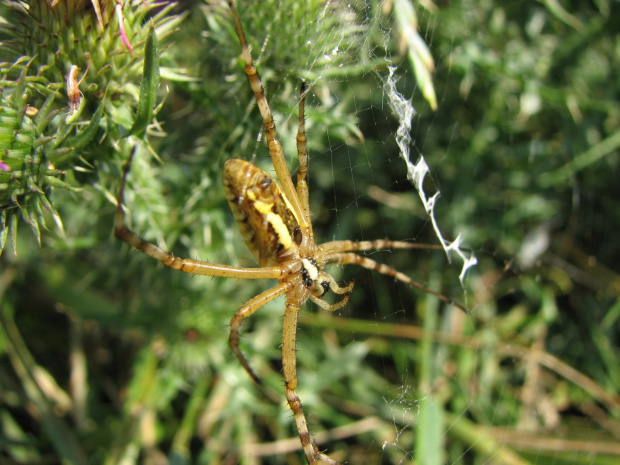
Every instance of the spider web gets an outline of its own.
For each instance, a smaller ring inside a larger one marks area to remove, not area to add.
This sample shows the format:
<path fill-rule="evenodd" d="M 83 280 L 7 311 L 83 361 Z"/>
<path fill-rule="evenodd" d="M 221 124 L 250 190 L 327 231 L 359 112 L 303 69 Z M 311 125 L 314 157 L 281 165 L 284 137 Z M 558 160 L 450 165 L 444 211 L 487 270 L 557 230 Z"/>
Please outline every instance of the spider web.
<path fill-rule="evenodd" d="M 309 83 L 306 123 L 310 156 L 310 202 L 317 241 L 391 239 L 440 246 L 438 250 L 367 251 L 365 255 L 468 307 L 469 315 L 393 278 L 353 266 L 327 269 L 339 283 L 357 282 L 348 305 L 332 315 L 308 304 L 301 312 L 297 343 L 298 393 L 319 447 L 348 464 L 618 464 L 620 366 L 618 362 L 619 191 L 617 5 L 606 0 L 573 3 L 569 12 L 558 2 L 411 2 L 236 1 L 269 100 L 291 172 L 295 173 L 299 82 Z M 303 463 L 297 431 L 282 389 L 281 350 L 283 299 L 274 300 L 243 322 L 241 348 L 265 385 L 256 386 L 226 346 L 232 312 L 274 283 L 190 276 L 158 265 L 151 259 L 111 239 L 121 152 L 115 161 L 95 150 L 89 162 L 102 174 L 74 172 L 78 192 L 54 188 L 53 197 L 67 231 L 65 239 L 46 232 L 42 249 L 31 238 L 19 256 L 3 253 L 0 282 L 3 323 L 15 317 L 2 339 L 3 440 L 0 456 L 34 463 L 57 456 L 69 443 L 60 429 L 42 437 L 42 425 L 52 413 L 63 420 L 76 413 L 72 438 L 82 438 L 89 456 L 110 463 Z M 240 62 L 238 42 L 225 1 L 183 2 L 191 11 L 172 42 L 162 48 L 162 79 L 174 78 L 177 56 L 192 77 L 173 84 L 158 118 L 168 135 L 153 143 L 158 158 L 139 148 L 133 163 L 125 200 L 132 229 L 176 255 L 232 265 L 256 266 L 237 230 L 221 187 L 221 167 L 228 157 L 244 158 L 274 172 L 262 136 L 262 123 Z M 41 411 L 31 373 L 54 402 Z M 27 346 L 37 363 L 25 374 L 11 359 L 30 364 Z M 16 344 L 15 329 L 22 330 L 24 345 Z M 56 105 L 64 99 L 61 82 L 56 94 Z M 138 93 L 132 84 L 122 92 Z M 12 342 L 15 357 L 5 352 Z"/>
<path fill-rule="evenodd" d="M 533 286 L 531 268 L 548 248 L 549 228 L 536 226 L 528 237 L 515 237 L 499 228 L 509 239 L 501 241 L 480 232 L 485 221 L 475 217 L 467 202 L 476 200 L 477 185 L 466 177 L 474 174 L 458 150 L 466 147 L 476 122 L 464 120 L 473 78 L 463 55 L 476 61 L 478 51 L 456 28 L 460 14 L 474 22 L 465 5 L 457 4 L 444 15 L 433 4 L 415 5 L 426 31 L 419 33 L 418 19 L 404 1 L 390 4 L 408 10 L 404 13 L 350 7 L 349 15 L 341 12 L 350 26 L 364 32 L 353 40 L 339 29 L 331 32 L 309 26 L 303 76 L 313 81 L 313 92 L 309 99 L 308 140 L 325 138 L 327 147 L 311 150 L 311 204 L 324 241 L 332 238 L 365 240 L 384 237 L 440 243 L 449 261 L 438 265 L 436 256 L 403 253 L 417 264 L 412 266 L 396 253 L 369 255 L 417 278 L 425 285 L 459 298 L 453 271 L 459 268 L 458 282 L 475 296 L 466 300 L 472 315 L 464 316 L 407 287 L 369 271 L 330 270 L 340 282 L 354 277 L 359 283 L 346 310 L 331 319 L 320 314 L 302 317 L 300 351 L 313 351 L 314 361 L 299 354 L 309 364 L 300 377 L 300 395 L 310 411 L 321 412 L 325 385 L 318 380 L 333 377 L 346 388 L 337 390 L 337 398 L 362 417 L 351 416 L 350 428 L 369 441 L 344 449 L 348 463 L 560 463 L 606 463 L 606 445 L 579 443 L 573 433 L 565 451 L 555 444 L 559 429 L 577 418 L 588 432 L 598 429 L 589 414 L 563 415 L 562 406 L 551 397 L 567 379 L 575 391 L 604 392 L 587 389 L 589 377 L 572 378 L 567 374 L 579 358 L 567 351 L 549 363 L 533 361 L 538 349 L 548 357 L 551 329 L 532 326 L 521 319 L 523 332 L 515 328 L 508 338 L 514 346 L 500 342 L 507 336 L 489 327 L 505 323 L 525 306 L 549 323 L 557 319 L 556 293 L 546 286 L 534 300 L 522 287 Z M 441 68 L 429 77 L 440 91 L 435 115 L 427 83 L 412 55 L 423 56 L 426 46 Z M 489 283 L 472 268 L 479 262 L 469 244 L 483 244 L 485 236 L 502 258 L 484 252 L 495 264 L 484 271 L 493 275 Z M 540 104 L 534 91 L 528 88 L 515 112 L 523 119 L 535 114 Z M 346 121 L 346 115 L 355 115 L 355 124 L 318 121 L 316 115 L 330 110 Z M 567 347 L 572 335 L 555 335 L 554 348 Z M 497 126 L 477 137 L 495 141 Z M 415 189 L 420 203 L 413 203 L 404 179 Z M 394 53 L 394 41 L 408 44 L 407 52 Z M 327 53 L 312 53 L 322 42 L 332 44 Z M 335 73 L 333 65 L 341 68 L 362 69 L 357 73 Z M 511 267 L 513 258 L 525 267 L 517 274 Z M 382 40 L 372 44 L 372 31 L 381 30 Z M 518 144 L 508 138 L 506 151 L 516 151 Z M 384 60 L 384 65 L 365 70 L 364 65 Z M 293 107 L 289 114 L 292 137 L 295 125 Z M 497 216 L 514 214 L 512 208 L 504 207 Z M 409 223 L 409 232 L 403 234 L 400 223 Z M 589 447 L 597 451 L 590 457 L 583 451 Z M 331 13 L 325 7 L 319 22 Z M 515 27 L 526 27 L 526 22 L 515 21 Z M 326 330 L 339 344 L 325 336 Z"/>
<path fill-rule="evenodd" d="M 445 250 L 368 252 L 370 258 L 396 268 L 427 287 L 467 304 L 469 316 L 415 289 L 369 270 L 333 267 L 328 270 L 341 283 L 354 279 L 357 284 L 346 309 L 328 315 L 309 305 L 301 312 L 297 346 L 299 381 L 297 390 L 317 442 L 336 458 L 352 464 L 449 463 L 605 463 L 605 451 L 613 450 L 614 423 L 601 427 L 618 405 L 609 392 L 618 375 L 611 328 L 619 311 L 607 301 L 588 293 L 576 310 L 565 302 L 577 270 L 546 257 L 554 218 L 561 218 L 564 193 L 540 191 L 534 173 L 550 168 L 544 161 L 559 143 L 545 131 L 539 134 L 528 126 L 548 124 L 535 118 L 542 104 L 541 85 L 535 78 L 540 53 L 554 49 L 540 31 L 555 21 L 547 10 L 534 8 L 522 16 L 499 5 L 475 8 L 465 3 L 411 5 L 403 1 L 381 4 L 328 2 L 268 6 L 262 2 L 246 2 L 240 13 L 274 116 L 291 172 L 295 173 L 299 81 L 304 78 L 312 87 L 307 99 L 306 124 L 310 156 L 310 201 L 317 241 L 390 239 L 438 244 Z M 214 342 L 207 359 L 230 392 L 226 405 L 231 417 L 242 422 L 238 453 L 249 462 L 286 463 L 285 451 L 292 453 L 300 446 L 290 410 L 282 398 L 278 348 L 283 304 L 280 298 L 259 311 L 244 325 L 242 347 L 273 393 L 267 402 L 236 362 L 221 354 L 225 336 Z M 234 122 L 221 140 L 209 134 L 200 153 L 220 153 L 221 160 L 235 155 L 248 159 L 273 172 L 262 138 L 262 124 L 240 67 L 229 66 L 212 74 L 227 87 L 213 101 L 226 100 L 226 118 L 214 119 L 209 127 Z M 211 295 L 195 307 L 204 328 L 223 327 L 232 310 L 266 288 L 264 283 L 213 282 Z M 239 237 L 230 239 L 231 221 L 223 248 L 232 250 L 235 264 L 253 265 Z M 583 304 L 593 316 L 608 310 L 602 329 L 591 329 L 585 338 L 581 329 L 599 327 L 590 320 L 578 324 Z M 212 55 L 237 58 L 238 49 L 234 31 L 230 35 Z M 202 237 L 188 239 L 193 257 L 213 257 L 213 250 L 198 250 Z M 601 442 L 580 442 L 577 431 L 600 434 Z M 206 181 L 191 199 L 200 199 L 214 191 Z M 209 213 L 208 220 L 226 224 L 225 213 Z M 434 74 L 424 51 L 424 43 L 437 66 Z M 559 317 L 560 308 L 568 310 L 572 324 Z M 544 182 L 553 184 L 564 172 L 559 170 Z M 568 431 L 569 441 L 558 446 L 562 431 Z M 576 118 L 580 106 L 566 101 Z M 513 76 L 530 75 L 527 86 Z M 609 152 L 610 142 L 590 158 Z M 520 34 L 538 38 L 530 45 Z M 202 280 L 191 284 L 202 292 Z"/>
<path fill-rule="evenodd" d="M 462 262 L 458 279 L 464 287 L 467 271 L 477 263 L 474 254 L 462 249 L 463 235 L 456 233 L 453 241 L 446 240 L 435 213 L 440 197 L 439 190 L 430 191 L 426 182 L 431 170 L 421 153 L 415 163 L 411 160 L 411 151 L 415 146 L 411 135 L 420 129 L 412 128 L 416 116 L 412 100 L 405 97 L 397 87 L 398 75 L 411 78 L 405 62 L 377 73 L 371 67 L 358 78 L 336 73 L 333 68 L 361 67 L 357 53 L 371 41 L 364 34 L 375 26 L 370 10 L 351 10 L 339 12 L 351 28 L 362 33 L 353 39 L 339 29 L 329 32 L 322 28 L 308 29 L 303 77 L 311 80 L 313 92 L 307 103 L 307 130 L 310 145 L 318 138 L 326 139 L 326 149 L 311 149 L 311 201 L 313 217 L 317 218 L 316 197 L 332 191 L 330 207 L 331 226 L 322 226 L 320 241 L 332 238 L 365 240 L 387 237 L 398 240 L 433 237 L 424 231 L 429 224 L 437 242 L 445 250 L 449 265 L 453 256 L 459 257 Z M 440 401 L 435 399 L 429 373 L 419 382 L 419 372 L 406 352 L 416 348 L 409 337 L 387 336 L 394 357 L 375 356 L 368 340 L 375 331 L 384 336 L 393 328 L 416 329 L 415 302 L 426 297 L 412 297 L 406 286 L 366 271 L 361 271 L 363 285 L 354 291 L 351 303 L 338 319 L 345 333 L 340 349 L 323 347 L 326 341 L 320 332 L 311 332 L 312 327 L 333 324 L 319 315 L 303 315 L 298 348 L 300 363 L 306 360 L 312 368 L 300 369 L 299 393 L 305 404 L 312 424 L 313 411 L 320 410 L 326 386 L 319 380 L 333 377 L 333 370 L 343 366 L 360 367 L 361 377 L 373 386 L 377 369 L 382 370 L 389 387 L 379 388 L 353 382 L 355 369 L 345 370 L 336 378 L 360 397 L 338 394 L 341 400 L 352 404 L 353 408 L 371 409 L 376 413 L 346 426 L 361 436 L 365 434 L 373 438 L 360 457 L 355 448 L 348 448 L 345 456 L 348 463 L 406 463 L 414 459 L 422 463 L 444 463 L 447 457 L 445 436 L 449 428 Z M 368 181 L 381 191 L 378 198 L 405 196 L 407 208 L 398 210 L 418 221 L 404 236 L 393 236 L 394 213 L 386 213 L 371 196 Z M 363 62 L 388 64 L 387 52 L 393 31 L 389 28 L 381 31 L 382 45 L 368 46 Z M 287 154 L 296 153 L 292 142 L 296 128 L 295 108 L 289 107 L 288 116 L 279 122 L 278 130 Z M 442 316 L 436 303 L 428 303 L 428 312 L 436 314 L 436 325 L 445 329 L 469 324 L 451 310 Z M 436 370 L 439 360 L 450 358 L 445 348 L 435 349 L 432 343 L 421 343 L 422 351 L 436 352 L 436 360 L 426 370 Z M 316 122 L 316 114 L 332 111 L 341 117 L 341 121 Z M 375 258 L 399 269 L 402 262 L 392 253 Z M 372 232 L 364 226 L 369 211 L 378 218 Z M 331 270 L 339 281 L 351 279 L 347 270 Z M 417 273 L 424 285 L 436 285 L 442 281 L 437 275 L 434 281 Z M 269 37 L 263 41 L 262 52 L 268 54 L 274 39 Z M 465 415 L 473 401 L 469 400 L 459 408 L 457 416 Z M 421 209 L 407 193 L 412 187 L 417 191 Z M 326 7 L 313 24 L 324 20 L 331 11 Z M 388 165 L 388 178 L 378 174 L 380 165 Z M 272 100 L 285 89 L 280 86 L 271 92 Z M 315 51 L 328 42 L 331 48 L 322 53 Z M 365 317 L 368 328 L 355 329 Z M 376 433 L 391 422 L 390 432 Z M 359 80 L 366 94 L 357 94 Z M 328 179 L 327 187 L 321 192 L 323 177 Z M 312 352 L 316 357 L 310 361 L 303 355 Z M 353 123 L 347 120 L 347 111 L 355 117 Z M 372 138 L 380 140 L 379 151 Z M 387 186 L 381 184 L 381 179 L 389 179 Z M 447 286 L 453 293 L 458 288 Z"/>

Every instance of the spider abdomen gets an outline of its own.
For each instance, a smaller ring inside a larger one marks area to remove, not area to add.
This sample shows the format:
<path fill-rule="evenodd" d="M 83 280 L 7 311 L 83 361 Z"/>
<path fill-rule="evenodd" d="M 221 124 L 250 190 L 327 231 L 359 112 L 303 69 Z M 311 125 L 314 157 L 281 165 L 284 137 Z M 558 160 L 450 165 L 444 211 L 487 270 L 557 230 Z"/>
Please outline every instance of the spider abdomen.
<path fill-rule="evenodd" d="M 239 159 L 229 159 L 224 166 L 223 181 L 227 199 L 247 246 L 261 266 L 271 266 L 282 262 L 297 252 L 299 243 L 299 224 L 278 184 L 265 172 L 247 161 Z"/>

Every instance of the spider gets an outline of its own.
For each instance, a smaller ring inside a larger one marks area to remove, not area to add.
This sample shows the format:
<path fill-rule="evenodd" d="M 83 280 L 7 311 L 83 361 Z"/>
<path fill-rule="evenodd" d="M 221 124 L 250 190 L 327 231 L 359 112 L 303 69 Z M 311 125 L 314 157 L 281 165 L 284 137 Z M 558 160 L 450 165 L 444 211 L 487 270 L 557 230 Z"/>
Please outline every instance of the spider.
<path fill-rule="evenodd" d="M 331 464 L 339 463 L 320 450 L 309 431 L 301 402 L 295 391 L 298 382 L 296 372 L 296 338 L 298 314 L 303 304 L 309 299 L 324 310 L 335 311 L 344 307 L 354 286 L 353 280 L 342 287 L 323 269 L 329 265 L 357 265 L 391 277 L 436 296 L 443 301 L 464 309 L 460 304 L 423 286 L 397 270 L 354 252 L 382 249 L 440 248 L 435 246 L 388 240 L 363 241 L 339 240 L 316 245 L 310 216 L 307 177 L 309 163 L 305 131 L 304 112 L 307 89 L 302 81 L 301 90 L 297 143 L 299 168 L 295 185 L 288 170 L 281 145 L 277 137 L 275 123 L 258 72 L 254 65 L 240 20 L 232 1 L 227 0 L 239 40 L 247 78 L 256 100 L 264 125 L 268 150 L 280 184 L 259 168 L 242 159 L 229 159 L 224 163 L 223 180 L 226 197 L 247 245 L 259 264 L 258 268 L 237 267 L 178 257 L 143 239 L 126 226 L 122 207 L 126 182 L 134 150 L 124 165 L 118 193 L 115 221 L 115 235 L 133 247 L 158 260 L 168 267 L 188 273 L 242 279 L 276 279 L 278 284 L 254 297 L 237 310 L 230 322 L 229 347 L 255 382 L 260 384 L 261 380 L 249 365 L 239 346 L 241 325 L 243 320 L 277 297 L 286 295 L 282 340 L 282 366 L 285 395 L 294 416 L 303 451 L 309 465 L 321 461 Z M 335 303 L 327 303 L 322 297 L 329 291 L 344 296 Z"/>

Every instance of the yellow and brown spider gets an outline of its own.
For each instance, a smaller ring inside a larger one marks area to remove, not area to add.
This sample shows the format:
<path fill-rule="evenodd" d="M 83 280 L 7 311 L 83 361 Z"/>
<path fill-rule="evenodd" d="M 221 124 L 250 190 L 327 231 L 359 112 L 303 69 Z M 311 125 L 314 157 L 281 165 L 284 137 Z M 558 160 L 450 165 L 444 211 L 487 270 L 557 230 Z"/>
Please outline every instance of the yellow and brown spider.
<path fill-rule="evenodd" d="M 308 428 L 301 402 L 295 391 L 297 384 L 295 349 L 298 313 L 308 299 L 327 311 L 335 311 L 345 306 L 354 283 L 341 286 L 324 270 L 325 266 L 354 264 L 387 275 L 431 294 L 462 309 L 461 305 L 423 286 L 397 270 L 353 252 L 384 249 L 440 248 L 434 246 L 387 240 L 366 241 L 356 242 L 344 239 L 316 245 L 310 216 L 307 179 L 308 159 L 304 120 L 305 84 L 301 86 L 297 143 L 299 169 L 295 187 L 288 169 L 264 89 L 252 59 L 239 17 L 231 0 L 227 2 L 236 26 L 248 81 L 253 92 L 263 120 L 269 153 L 280 183 L 275 182 L 268 174 L 246 161 L 239 159 L 228 159 L 224 165 L 223 179 L 226 196 L 245 241 L 261 267 L 255 268 L 237 267 L 178 257 L 143 239 L 126 226 L 122 206 L 126 181 L 130 167 L 132 156 L 125 163 L 118 193 L 118 204 L 115 221 L 115 236 L 173 269 L 194 274 L 245 279 L 276 279 L 278 284 L 249 300 L 233 316 L 230 325 L 229 345 L 232 351 L 252 378 L 259 384 L 260 379 L 249 365 L 239 347 L 240 327 L 243 320 L 274 299 L 285 294 L 286 298 L 282 338 L 282 359 L 285 394 L 294 416 L 302 447 L 309 465 L 323 461 L 332 464 L 339 463 L 319 450 Z M 345 296 L 338 303 L 329 304 L 322 297 L 329 291 Z"/>

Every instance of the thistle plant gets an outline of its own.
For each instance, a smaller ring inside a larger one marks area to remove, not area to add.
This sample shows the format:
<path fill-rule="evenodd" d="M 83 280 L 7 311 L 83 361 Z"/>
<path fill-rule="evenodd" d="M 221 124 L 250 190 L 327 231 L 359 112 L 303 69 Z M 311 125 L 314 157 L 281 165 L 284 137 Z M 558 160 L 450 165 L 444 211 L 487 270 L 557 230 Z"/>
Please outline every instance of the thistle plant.
<path fill-rule="evenodd" d="M 159 54 L 158 41 L 165 41 L 182 20 L 182 16 L 170 14 L 174 4 L 149 0 L 106 1 L 62 0 L 32 0 L 7 3 L 0 12 L 0 77 L 0 254 L 10 235 L 15 249 L 15 235 L 20 217 L 29 224 L 40 242 L 41 228 L 47 226 L 48 211 L 62 230 L 62 222 L 50 195 L 54 189 L 75 189 L 84 184 L 100 183 L 102 172 L 114 171 L 108 164 L 117 165 L 122 153 L 123 140 L 129 135 L 142 136 L 151 120 L 156 99 L 159 73 Z"/>

